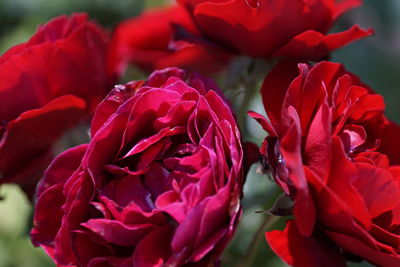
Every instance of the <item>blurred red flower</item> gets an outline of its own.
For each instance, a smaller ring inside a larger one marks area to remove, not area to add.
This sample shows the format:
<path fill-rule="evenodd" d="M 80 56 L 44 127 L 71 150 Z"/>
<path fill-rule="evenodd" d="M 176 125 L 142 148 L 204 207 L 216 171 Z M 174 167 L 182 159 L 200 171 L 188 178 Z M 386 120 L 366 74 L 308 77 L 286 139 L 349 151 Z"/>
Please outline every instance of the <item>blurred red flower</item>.
<path fill-rule="evenodd" d="M 94 111 L 95 107 L 107 93 L 111 78 L 106 74 L 106 61 L 108 37 L 105 31 L 89 20 L 85 14 L 75 14 L 70 17 L 62 16 L 56 18 L 39 28 L 29 41 L 13 47 L 0 57 L 0 183 L 19 183 L 30 195 L 34 192 L 37 182 L 46 166 L 50 162 L 52 144 L 68 129 L 80 122 L 81 118 Z"/>
<path fill-rule="evenodd" d="M 220 47 L 201 38 L 198 30 L 195 24 L 186 10 L 179 6 L 167 7 L 147 10 L 139 16 L 124 21 L 117 26 L 113 33 L 112 44 L 110 52 L 110 70 L 116 70 L 118 75 L 122 74 L 129 63 L 134 64 L 145 70 L 149 71 L 171 67 L 180 67 L 189 70 L 209 74 L 220 70 L 230 59 L 231 55 Z M 197 42 L 191 42 L 184 40 L 175 40 L 179 35 L 184 35 L 190 38 L 199 40 Z"/>
<path fill-rule="evenodd" d="M 326 56 L 332 51 L 358 39 L 371 35 L 374 31 L 361 29 L 357 24 L 348 30 L 339 33 L 327 34 L 338 17 L 348 10 L 361 4 L 361 0 L 345 0 L 341 1 L 331 0 L 240 0 L 178 0 L 179 3 L 190 11 L 194 20 L 201 30 L 212 40 L 240 52 L 253 57 L 269 58 L 276 57 L 287 57 L 318 60 Z"/>

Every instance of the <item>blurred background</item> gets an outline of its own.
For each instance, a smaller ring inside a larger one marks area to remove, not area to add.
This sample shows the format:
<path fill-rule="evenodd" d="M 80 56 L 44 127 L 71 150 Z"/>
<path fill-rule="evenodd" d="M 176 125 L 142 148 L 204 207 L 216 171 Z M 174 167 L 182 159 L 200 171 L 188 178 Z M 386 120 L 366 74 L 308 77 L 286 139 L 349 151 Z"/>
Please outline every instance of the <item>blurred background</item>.
<path fill-rule="evenodd" d="M 364 27 L 373 27 L 376 32 L 375 36 L 359 41 L 339 50 L 332 55 L 331 60 L 344 63 L 347 69 L 356 74 L 379 93 L 384 95 L 387 105 L 387 115 L 393 120 L 400 123 L 400 63 L 400 0 L 394 0 L 379 1 L 373 0 L 364 0 L 365 4 L 360 8 L 350 11 L 340 19 L 332 31 L 338 31 L 346 29 L 352 24 L 357 23 Z M 60 14 L 69 14 L 73 12 L 86 12 L 99 23 L 111 30 L 119 22 L 127 18 L 138 15 L 145 8 L 166 3 L 161 0 L 43 0 L 0 0 L 0 54 L 4 53 L 7 49 L 14 45 L 27 40 L 34 32 L 37 26 Z M 245 186 L 245 196 L 243 200 L 244 214 L 235 237 L 229 248 L 222 257 L 223 266 L 269 266 L 273 267 L 286 266 L 273 254 L 264 240 L 263 234 L 269 226 L 264 224 L 267 214 L 257 211 L 263 211 L 271 207 L 271 199 L 278 195 L 279 191 L 267 177 L 256 173 L 257 166 L 253 166 Z M 10 185 L 0 187 L 0 196 L 5 199 L 0 202 L 0 267 L 49 267 L 54 265 L 40 248 L 34 248 L 29 240 L 30 227 L 29 222 L 32 215 L 32 209 L 26 198 L 17 187 Z M 259 144 L 264 136 L 257 125 L 248 120 L 254 142 Z M 252 109 L 261 112 L 260 99 L 253 99 Z M 275 223 L 273 228 L 282 228 L 284 223 L 281 219 Z M 247 253 L 249 246 L 257 247 L 252 254 Z M 371 266 L 365 263 L 356 263 L 349 266 Z M 258 230 L 260 234 L 258 239 L 253 239 Z"/>

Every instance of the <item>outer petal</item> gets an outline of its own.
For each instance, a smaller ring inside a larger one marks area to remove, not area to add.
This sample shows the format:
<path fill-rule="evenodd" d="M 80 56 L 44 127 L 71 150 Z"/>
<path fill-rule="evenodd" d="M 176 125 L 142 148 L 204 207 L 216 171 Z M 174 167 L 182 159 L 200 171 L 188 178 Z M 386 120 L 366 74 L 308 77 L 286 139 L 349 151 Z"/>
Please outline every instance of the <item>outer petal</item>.
<path fill-rule="evenodd" d="M 143 267 L 152 266 L 156 267 L 160 267 L 164 264 L 169 252 L 169 247 L 164 245 L 171 243 L 172 233 L 172 229 L 167 225 L 157 229 L 152 232 L 141 241 L 137 247 L 133 256 L 134 266 Z"/>
<path fill-rule="evenodd" d="M 253 57 L 270 57 L 272 52 L 290 40 L 291 37 L 296 35 L 307 29 L 318 29 L 323 28 L 330 24 L 331 20 L 331 16 L 329 8 L 323 3 L 319 1 L 315 1 L 312 5 L 305 4 L 304 1 L 290 1 L 290 2 L 278 0 L 268 1 L 254 1 L 232 0 L 230 1 L 204 1 L 195 7 L 194 14 L 195 19 L 199 24 L 201 29 L 205 31 L 207 35 L 213 39 L 223 43 Z M 296 24 L 288 23 L 287 17 L 291 17 L 291 21 L 296 21 Z M 306 8 L 308 12 L 303 12 Z"/>
<path fill-rule="evenodd" d="M 296 61 L 282 61 L 275 66 L 272 70 L 266 77 L 264 81 L 262 86 L 261 91 L 264 107 L 267 113 L 269 119 L 274 127 L 278 127 L 275 131 L 284 126 L 280 126 L 281 122 L 283 104 L 289 87 L 293 87 L 300 88 L 307 69 L 307 65 L 304 65 L 300 74 L 299 73 L 299 69 L 297 66 Z"/>
<path fill-rule="evenodd" d="M 176 6 L 162 9 L 156 9 L 147 11 L 139 17 L 130 19 L 118 25 L 113 35 L 112 45 L 109 56 L 110 60 L 110 70 L 115 70 L 119 74 L 123 73 L 128 63 L 133 63 L 146 70 L 161 69 L 167 67 L 178 66 L 186 69 L 209 73 L 219 70 L 230 58 L 229 54 L 216 46 L 205 42 L 198 42 L 189 43 L 185 41 L 174 42 L 174 36 L 177 30 L 183 31 L 185 35 L 199 35 L 198 31 L 194 23 L 184 8 Z"/>
<path fill-rule="evenodd" d="M 303 59 L 309 59 L 318 60 L 329 54 L 330 52 L 346 45 L 356 40 L 372 35 L 375 32 L 371 29 L 365 30 L 356 25 L 353 26 L 353 27 L 343 32 L 325 35 L 313 30 L 306 31 L 296 36 L 285 45 L 273 53 L 273 57 L 289 57 Z"/>
<path fill-rule="evenodd" d="M 112 87 L 113 79 L 106 71 L 106 64 L 108 44 L 108 35 L 98 26 L 91 22 L 87 22 L 80 25 L 64 40 L 59 40 L 53 45 L 53 49 L 51 57 L 47 63 L 46 69 L 42 70 L 47 78 L 50 93 L 52 98 L 68 94 L 72 94 L 80 97 L 86 100 L 87 104 L 87 111 L 93 112 L 97 105 Z"/>
<path fill-rule="evenodd" d="M 84 154 L 87 148 L 87 144 L 82 145 L 71 148 L 60 154 L 51 163 L 46 171 L 44 176 L 38 186 L 36 193 L 38 197 L 46 190 L 51 186 L 58 184 L 62 184 L 66 182 L 75 171 L 79 167 Z"/>
<path fill-rule="evenodd" d="M 332 232 L 327 232 L 328 235 L 345 249 L 368 260 L 369 261 L 379 266 L 396 267 L 400 265 L 400 255 L 394 255 L 387 253 L 381 252 L 369 246 L 365 243 L 351 236 L 343 234 Z"/>
<path fill-rule="evenodd" d="M 318 175 L 320 179 L 326 180 L 330 170 L 331 159 L 332 155 L 331 148 L 331 124 L 326 122 L 331 122 L 331 115 L 330 110 L 325 100 L 316 113 L 314 119 L 311 123 L 309 127 L 309 133 L 305 142 L 305 156 L 303 158 L 304 163 Z"/>
<path fill-rule="evenodd" d="M 77 258 L 79 263 L 78 266 L 91 266 L 90 263 L 94 260 L 103 257 L 111 256 L 112 254 L 111 250 L 108 248 L 106 243 L 97 242 L 93 242 L 93 237 L 82 231 L 74 231 L 71 235 L 72 241 L 71 243 L 74 254 Z M 98 267 L 98 265 L 93 265 Z M 110 266 L 109 264 L 105 266 Z"/>
<path fill-rule="evenodd" d="M 92 219 L 87 222 L 82 224 L 82 226 L 86 227 L 98 235 L 107 242 L 121 246 L 125 246 L 127 247 L 136 245 L 142 239 L 150 232 L 156 228 L 156 225 L 150 224 L 126 225 L 116 220 L 100 219 Z"/>
<path fill-rule="evenodd" d="M 275 253 L 280 257 L 288 264 L 295 267 L 321 267 L 319 266 L 333 267 L 346 266 L 344 256 L 336 252 L 334 245 L 328 238 L 320 233 L 309 237 L 302 236 L 297 229 L 294 221 L 288 221 L 286 227 L 283 231 L 277 231 L 277 230 L 265 233 L 267 241 Z"/>
<path fill-rule="evenodd" d="M 316 210 L 308 186 L 308 182 L 302 165 L 301 150 L 301 132 L 299 119 L 294 108 L 290 107 L 288 113 L 292 120 L 290 127 L 288 130 L 288 134 L 281 139 L 281 152 L 286 166 L 289 172 L 289 178 L 296 190 L 295 197 L 294 215 L 296 219 L 297 226 L 301 234 L 306 235 L 311 235 L 314 227 L 316 216 Z"/>
<path fill-rule="evenodd" d="M 52 245 L 57 232 L 61 224 L 61 220 L 64 214 L 62 207 L 65 201 L 65 197 L 63 193 L 63 185 L 68 178 L 72 175 L 75 170 L 79 165 L 87 146 L 85 144 L 77 147 L 69 149 L 58 156 L 51 164 L 47 170 L 43 179 L 38 187 L 36 204 L 33 222 L 33 229 L 31 232 L 31 236 L 32 242 L 36 245 L 43 245 L 50 246 Z"/>
<path fill-rule="evenodd" d="M 356 220 L 365 227 L 366 230 L 370 229 L 372 222 L 366 206 L 364 200 L 353 184 L 356 180 L 359 174 L 355 165 L 346 157 L 341 140 L 337 137 L 332 137 L 332 163 L 327 185 L 325 185 L 322 191 L 318 196 L 315 201 L 319 211 L 319 218 L 325 226 L 335 229 L 336 227 L 348 232 L 355 231 L 351 230 L 351 224 L 345 222 L 346 220 L 351 221 Z M 319 186 L 313 181 L 313 185 L 316 189 Z M 348 205 L 348 203 L 352 203 L 352 205 Z"/>
<path fill-rule="evenodd" d="M 34 222 L 33 229 L 31 232 L 31 237 L 33 244 L 38 245 L 46 246 L 54 244 L 54 239 L 61 224 L 61 220 L 64 214 L 61 208 L 65 200 L 62 190 L 63 189 L 62 184 L 56 184 L 47 189 L 38 199 L 36 205 L 36 209 L 34 217 Z"/>
<path fill-rule="evenodd" d="M 91 136 L 94 136 L 96 133 L 106 122 L 117 110 L 117 109 L 131 97 L 135 94 L 136 89 L 144 83 L 141 81 L 136 81 L 138 82 L 131 83 L 127 86 L 121 85 L 116 85 L 114 88 L 107 96 L 97 107 L 96 111 L 92 119 L 91 124 Z"/>
<path fill-rule="evenodd" d="M 373 165 L 365 163 L 358 163 L 356 164 L 359 174 L 359 178 L 353 183 L 362 196 L 369 211 L 371 218 L 375 218 L 384 213 L 385 212 L 394 210 L 400 203 L 400 190 L 398 182 L 393 179 L 393 175 L 387 169 L 379 168 Z"/>
<path fill-rule="evenodd" d="M 154 69 L 161 69 L 176 66 L 181 68 L 206 74 L 211 74 L 219 71 L 228 63 L 231 58 L 231 54 L 228 52 L 217 46 L 214 46 L 210 44 L 192 43 L 182 44 L 182 47 L 178 48 L 173 54 L 160 59 L 155 65 Z"/>
<path fill-rule="evenodd" d="M 0 65 L 0 77 L 1 81 L 0 86 L 0 100 L 2 104 L 0 107 L 0 120 L 7 122 L 18 117 L 18 115 L 27 110 L 40 107 L 44 103 L 48 102 L 50 98 L 47 85 L 42 73 L 39 72 L 47 63 L 51 54 L 51 44 L 46 44 L 40 47 L 30 47 L 19 54 L 12 57 L 11 60 L 6 61 Z"/>
<path fill-rule="evenodd" d="M 61 225 L 54 240 L 54 245 L 56 249 L 54 253 L 54 257 L 59 264 L 66 265 L 71 265 L 77 262 L 77 256 L 74 251 L 73 240 L 74 230 L 77 230 L 79 226 L 87 217 L 88 213 L 91 208 L 90 203 L 92 199 L 94 191 L 93 184 L 87 174 L 76 172 L 66 183 L 63 189 L 66 199 L 63 206 L 64 214 Z"/>
<path fill-rule="evenodd" d="M 59 138 L 62 134 L 66 130 L 77 123 L 84 112 L 86 106 L 84 101 L 77 97 L 68 95 L 60 97 L 41 108 L 28 111 L 22 114 L 16 119 L 8 124 L 0 143 L 0 169 L 3 173 L 2 182 L 24 182 L 22 181 L 14 181 L 12 177 L 22 171 L 25 166 L 28 166 L 32 160 L 39 156 L 46 155 L 48 150 L 55 140 Z M 28 177 L 18 177 L 21 179 L 32 179 Z M 33 174 L 26 173 L 28 176 Z M 45 169 L 45 165 L 41 168 Z"/>
<path fill-rule="evenodd" d="M 39 26 L 37 32 L 28 42 L 24 43 L 25 47 L 30 46 L 41 44 L 47 42 L 55 42 L 60 39 L 66 38 L 77 28 L 84 23 L 87 22 L 88 18 L 87 14 L 82 13 L 74 14 L 70 17 L 63 15 L 53 19 L 44 25 Z"/>
<path fill-rule="evenodd" d="M 380 138 L 381 143 L 380 144 L 379 151 L 387 155 L 392 165 L 400 165 L 400 142 L 396 141 L 400 136 L 400 126 L 392 122 L 387 122 L 383 128 L 381 133 Z"/>
<path fill-rule="evenodd" d="M 187 215 L 186 219 L 177 229 L 171 244 L 174 251 L 183 251 L 187 248 L 198 246 L 214 233 L 222 226 L 226 223 L 229 201 L 229 186 L 224 187 L 217 195 L 205 199 L 201 204 L 197 206 Z M 213 218 L 213 224 L 208 223 L 211 217 Z M 209 244 L 210 248 L 216 245 L 215 244 Z M 197 228 L 193 226 L 197 224 Z"/>

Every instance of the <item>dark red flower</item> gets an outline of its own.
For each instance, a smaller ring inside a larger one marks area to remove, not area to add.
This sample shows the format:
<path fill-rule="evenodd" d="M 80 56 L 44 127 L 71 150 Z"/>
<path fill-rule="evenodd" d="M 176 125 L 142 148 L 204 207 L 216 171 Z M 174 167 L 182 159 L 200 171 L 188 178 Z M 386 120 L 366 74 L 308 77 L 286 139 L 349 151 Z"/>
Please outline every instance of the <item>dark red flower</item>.
<path fill-rule="evenodd" d="M 357 26 L 343 32 L 331 34 L 326 34 L 338 17 L 348 10 L 361 4 L 361 0 L 322 0 L 318 1 L 300 0 L 217 0 L 179 0 L 178 2 L 189 10 L 201 30 L 211 39 L 226 46 L 253 57 L 269 58 L 274 57 L 289 57 L 305 59 L 321 59 L 332 51 L 353 41 L 372 34 L 372 30 L 364 30 Z"/>
<path fill-rule="evenodd" d="M 34 219 L 34 227 L 31 234 L 34 245 L 41 245 L 59 265 L 98 266 L 206 266 L 216 260 L 232 236 L 241 212 L 240 201 L 243 179 L 243 155 L 238 128 L 229 107 L 211 82 L 196 75 L 190 75 L 179 69 L 171 68 L 153 73 L 146 82 L 137 81 L 117 86 L 99 106 L 92 121 L 91 140 L 89 144 L 73 148 L 58 156 L 51 164 L 38 188 Z"/>
<path fill-rule="evenodd" d="M 297 74 L 293 64 L 283 62 L 275 68 L 265 80 L 262 90 L 264 104 L 268 120 L 255 113 L 251 113 L 269 134 L 260 150 L 276 181 L 287 195 L 294 201 L 294 221 L 289 221 L 284 231 L 273 231 L 266 234 L 269 243 L 274 251 L 290 265 L 303 267 L 318 266 L 345 266 L 345 260 L 358 257 L 380 266 L 399 266 L 400 262 L 400 166 L 389 165 L 393 160 L 391 155 L 381 153 L 385 129 L 390 123 L 384 115 L 385 107 L 383 97 L 375 93 L 352 74 L 347 72 L 341 64 L 326 62 L 317 63 L 314 67 L 304 64 L 299 65 L 300 74 Z"/>
<path fill-rule="evenodd" d="M 127 20 L 118 25 L 113 33 L 112 44 L 110 55 L 110 68 L 117 71 L 119 75 L 123 73 L 128 63 L 134 64 L 148 71 L 170 67 L 180 67 L 190 70 L 205 73 L 212 73 L 221 69 L 230 60 L 230 54 L 226 52 L 221 48 L 202 39 L 198 30 L 187 11 L 184 8 L 177 6 L 148 10 L 139 16 Z M 179 35 L 190 35 L 192 39 L 195 38 L 200 42 L 192 42 L 181 40 L 174 40 Z"/>
<path fill-rule="evenodd" d="M 108 38 L 107 34 L 97 25 L 89 21 L 85 14 L 75 14 L 70 17 L 62 16 L 54 19 L 45 25 L 41 26 L 29 41 L 13 47 L 0 57 L 0 183 L 12 182 L 22 185 L 29 193 L 33 193 L 37 181 L 51 157 L 51 146 L 66 130 L 80 122 L 82 117 L 92 112 L 107 92 L 109 85 L 109 78 L 106 74 L 106 53 Z"/>

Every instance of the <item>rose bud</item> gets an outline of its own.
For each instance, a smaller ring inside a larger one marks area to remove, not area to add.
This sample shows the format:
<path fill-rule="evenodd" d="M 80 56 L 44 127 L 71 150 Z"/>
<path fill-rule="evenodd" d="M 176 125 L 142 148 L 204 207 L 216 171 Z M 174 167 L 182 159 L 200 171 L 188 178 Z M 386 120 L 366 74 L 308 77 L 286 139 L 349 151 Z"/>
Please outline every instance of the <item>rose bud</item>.
<path fill-rule="evenodd" d="M 268 164 L 274 178 L 286 195 L 294 201 L 293 213 L 295 219 L 288 221 L 285 230 L 266 232 L 266 238 L 273 250 L 288 264 L 296 267 L 339 266 L 346 266 L 346 260 L 366 260 L 375 265 L 388 267 L 400 266 L 400 236 L 398 231 L 400 224 L 400 166 L 390 165 L 395 161 L 379 147 L 384 142 L 385 130 L 391 124 L 384 115 L 385 106 L 383 97 L 375 93 L 352 74 L 347 72 L 342 65 L 336 63 L 322 62 L 312 67 L 306 64 L 298 64 L 299 74 L 291 63 L 285 62 L 279 65 L 266 77 L 262 89 L 263 100 L 268 120 L 255 113 L 251 113 L 269 134 L 261 149 L 262 156 Z"/>
<path fill-rule="evenodd" d="M 229 60 L 231 55 L 223 49 L 216 45 L 201 39 L 199 31 L 187 11 L 183 8 L 179 6 L 172 6 L 154 9 L 149 9 L 139 16 L 124 21 L 117 26 L 113 33 L 111 49 L 110 50 L 110 70 L 117 70 L 117 75 L 121 75 L 125 70 L 128 64 L 133 64 L 146 71 L 150 71 L 170 67 L 180 67 L 189 70 L 210 74 L 220 70 Z M 190 36 L 191 40 L 195 37 L 196 41 L 192 42 L 181 40 L 174 40 L 180 36 Z"/>
<path fill-rule="evenodd" d="M 243 180 L 243 155 L 239 131 L 230 108 L 214 84 L 210 81 L 175 68 L 154 72 L 145 82 L 137 81 L 117 86 L 98 107 L 92 120 L 91 139 L 89 143 L 68 150 L 53 160 L 38 188 L 34 219 L 34 225 L 31 235 L 34 245 L 43 247 L 58 265 L 91 266 L 178 266 L 186 264 L 198 266 L 208 266 L 216 261 L 234 232 L 241 212 L 240 202 Z"/>
<path fill-rule="evenodd" d="M 360 5 L 361 0 L 345 0 L 341 1 L 333 0 L 320 1 L 290 0 L 276 0 L 272 1 L 260 0 L 223 0 L 219 1 L 207 0 L 178 0 L 179 4 L 186 7 L 199 27 L 210 39 L 227 47 L 249 56 L 258 58 L 287 57 L 318 60 L 326 56 L 332 51 L 358 39 L 371 35 L 374 31 L 361 29 L 358 25 L 340 33 L 327 34 L 338 17 L 350 9 Z"/>
<path fill-rule="evenodd" d="M 82 118 L 93 112 L 96 106 L 107 93 L 110 83 L 110 78 L 106 73 L 106 64 L 108 36 L 104 30 L 92 22 L 90 22 L 85 14 L 75 14 L 69 17 L 61 16 L 52 20 L 39 28 L 35 34 L 26 42 L 13 47 L 0 57 L 0 183 L 16 183 L 21 185 L 29 194 L 33 194 L 37 181 L 51 159 L 53 143 L 68 129 L 80 122 Z"/>

